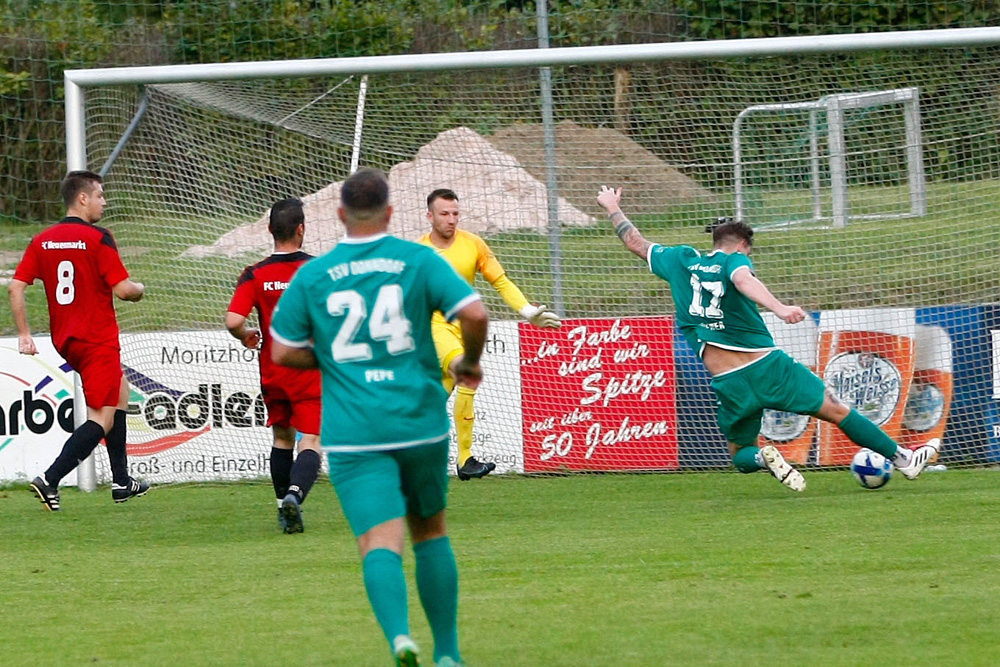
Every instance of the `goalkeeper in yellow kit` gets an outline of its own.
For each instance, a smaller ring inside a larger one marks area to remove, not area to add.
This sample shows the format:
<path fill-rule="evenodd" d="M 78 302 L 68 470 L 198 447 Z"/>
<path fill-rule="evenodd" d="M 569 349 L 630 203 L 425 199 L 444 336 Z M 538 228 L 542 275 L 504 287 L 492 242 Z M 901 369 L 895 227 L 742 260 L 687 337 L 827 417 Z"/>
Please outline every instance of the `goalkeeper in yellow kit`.
<path fill-rule="evenodd" d="M 545 307 L 530 304 L 516 285 L 507 277 L 503 268 L 485 242 L 476 235 L 458 228 L 459 211 L 458 196 L 451 189 L 436 189 L 427 196 L 428 217 L 432 230 L 417 241 L 433 248 L 472 286 L 477 272 L 490 282 L 507 304 L 533 325 L 543 328 L 556 328 L 562 325 L 557 315 Z M 456 430 L 458 451 L 458 475 L 461 480 L 483 477 L 495 469 L 495 462 L 479 462 L 471 453 L 475 415 L 473 404 L 476 390 L 458 379 L 454 406 L 454 421 Z M 454 370 L 462 358 L 464 351 L 460 325 L 446 321 L 439 311 L 432 317 L 432 334 L 442 369 L 442 380 L 445 388 L 450 394 L 456 383 Z"/>

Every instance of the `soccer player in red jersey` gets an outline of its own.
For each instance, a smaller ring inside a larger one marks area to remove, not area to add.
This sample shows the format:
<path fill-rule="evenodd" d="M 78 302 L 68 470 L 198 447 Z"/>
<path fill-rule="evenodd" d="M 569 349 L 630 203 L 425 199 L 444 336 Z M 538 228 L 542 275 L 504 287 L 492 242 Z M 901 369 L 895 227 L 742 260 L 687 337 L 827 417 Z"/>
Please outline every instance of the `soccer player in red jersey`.
<path fill-rule="evenodd" d="M 313 257 L 301 250 L 305 229 L 302 201 L 295 199 L 285 199 L 275 203 L 270 210 L 269 231 L 274 239 L 274 253 L 267 258 L 245 269 L 239 278 L 224 321 L 228 330 L 248 348 L 255 349 L 262 342 L 259 357 L 262 395 L 268 411 L 268 424 L 273 430 L 273 445 L 270 456 L 271 477 L 279 507 L 278 519 L 285 533 L 303 533 L 301 505 L 316 479 L 321 465 L 319 436 L 321 411 L 321 384 L 318 370 L 297 370 L 275 364 L 271 358 L 270 322 L 278 301 L 299 267 Z M 253 308 L 258 312 L 259 328 L 246 327 L 246 320 Z M 297 458 L 293 461 L 296 430 L 301 434 Z"/>
<path fill-rule="evenodd" d="M 19 353 L 32 355 L 37 353 L 27 318 L 25 289 L 37 279 L 43 282 L 47 300 L 52 341 L 56 350 L 80 376 L 89 419 L 71 434 L 57 458 L 43 474 L 34 478 L 30 485 L 48 511 L 60 510 L 58 486 L 61 480 L 92 452 L 103 438 L 106 443 L 113 478 L 112 496 L 116 504 L 147 493 L 149 485 L 129 477 L 126 448 L 126 411 L 130 388 L 121 367 L 119 335 L 112 295 L 126 301 L 139 301 L 145 293 L 143 284 L 130 280 L 110 231 L 95 224 L 101 219 L 106 203 L 101 176 L 90 171 L 72 171 L 64 178 L 61 190 L 68 211 L 64 219 L 34 237 L 26 250 L 9 286 L 10 302 L 19 338 Z"/>

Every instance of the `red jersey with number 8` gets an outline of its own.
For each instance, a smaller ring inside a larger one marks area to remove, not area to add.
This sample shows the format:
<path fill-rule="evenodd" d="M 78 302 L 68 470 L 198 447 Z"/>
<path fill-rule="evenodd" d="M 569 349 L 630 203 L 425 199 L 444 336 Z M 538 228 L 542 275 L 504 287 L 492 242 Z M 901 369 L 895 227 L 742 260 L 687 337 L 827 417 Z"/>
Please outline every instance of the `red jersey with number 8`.
<path fill-rule="evenodd" d="M 45 286 L 53 345 L 61 352 L 72 339 L 120 349 L 118 328 L 113 302 L 113 286 L 130 277 L 120 258 L 115 241 L 110 231 L 75 217 L 68 217 L 35 236 L 29 245 L 13 277 L 28 284 L 40 279 Z"/>

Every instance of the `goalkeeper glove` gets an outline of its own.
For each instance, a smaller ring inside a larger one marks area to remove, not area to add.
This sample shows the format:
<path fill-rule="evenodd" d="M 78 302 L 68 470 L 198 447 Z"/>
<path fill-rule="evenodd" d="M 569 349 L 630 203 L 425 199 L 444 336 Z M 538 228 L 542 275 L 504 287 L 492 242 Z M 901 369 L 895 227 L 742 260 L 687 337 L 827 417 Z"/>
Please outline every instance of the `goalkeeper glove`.
<path fill-rule="evenodd" d="M 560 328 L 561 322 L 559 318 L 554 312 L 547 310 L 547 306 L 543 305 L 536 306 L 529 304 L 520 309 L 520 314 L 529 322 L 539 328 Z"/>

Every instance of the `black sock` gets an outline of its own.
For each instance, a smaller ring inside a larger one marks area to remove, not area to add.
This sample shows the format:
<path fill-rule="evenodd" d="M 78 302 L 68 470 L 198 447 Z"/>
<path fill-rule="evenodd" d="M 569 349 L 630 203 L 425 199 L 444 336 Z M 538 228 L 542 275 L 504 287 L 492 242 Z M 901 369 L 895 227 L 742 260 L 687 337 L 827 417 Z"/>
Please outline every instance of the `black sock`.
<path fill-rule="evenodd" d="M 126 412 L 122 410 L 116 410 L 112 428 L 106 436 L 107 451 L 114 484 L 121 486 L 127 486 L 129 479 L 126 446 Z"/>
<path fill-rule="evenodd" d="M 299 502 L 303 502 L 317 478 L 320 469 L 321 461 L 319 454 L 313 450 L 308 449 L 300 451 L 291 470 L 291 483 L 288 490 L 298 496 Z"/>
<path fill-rule="evenodd" d="M 45 479 L 50 487 L 57 487 L 60 481 L 91 453 L 105 435 L 103 427 L 92 420 L 88 420 L 74 431 L 66 441 L 62 450 L 55 460 L 45 472 Z"/>
<path fill-rule="evenodd" d="M 293 463 L 293 450 L 289 449 L 281 449 L 276 447 L 272 447 L 270 458 L 270 467 L 273 486 L 277 499 L 283 499 L 288 491 Z"/>

